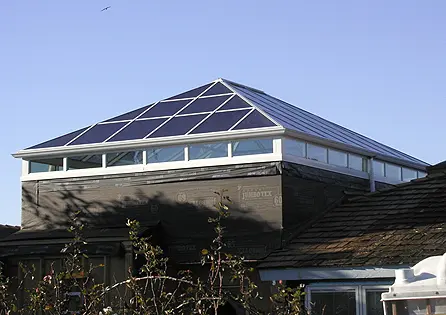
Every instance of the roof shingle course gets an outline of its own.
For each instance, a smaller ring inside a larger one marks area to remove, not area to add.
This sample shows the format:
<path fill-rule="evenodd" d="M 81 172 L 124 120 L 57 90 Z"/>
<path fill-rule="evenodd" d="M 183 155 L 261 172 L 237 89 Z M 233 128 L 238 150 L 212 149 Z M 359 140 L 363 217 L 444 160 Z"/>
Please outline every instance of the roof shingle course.
<path fill-rule="evenodd" d="M 351 198 L 343 204 L 327 212 L 313 222 L 310 226 L 294 237 L 283 250 L 274 252 L 260 264 L 260 268 L 298 267 L 348 267 L 369 265 L 370 266 L 412 264 L 432 255 L 440 255 L 444 253 L 444 244 L 446 244 L 446 173 L 439 173 L 428 177 L 362 196 Z"/>

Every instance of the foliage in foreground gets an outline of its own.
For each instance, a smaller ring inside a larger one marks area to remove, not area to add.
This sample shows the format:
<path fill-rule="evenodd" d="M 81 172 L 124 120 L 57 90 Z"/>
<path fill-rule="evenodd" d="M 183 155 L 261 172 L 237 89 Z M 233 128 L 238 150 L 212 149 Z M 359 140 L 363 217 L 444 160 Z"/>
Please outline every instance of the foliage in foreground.
<path fill-rule="evenodd" d="M 108 315 L 115 314 L 218 314 L 219 308 L 229 302 L 236 305 L 250 314 L 300 314 L 304 312 L 302 306 L 302 288 L 288 288 L 279 283 L 276 293 L 269 297 L 271 308 L 270 313 L 263 313 L 256 306 L 256 300 L 261 298 L 258 293 L 256 284 L 250 279 L 253 269 L 246 266 L 243 257 L 225 253 L 224 232 L 223 220 L 229 216 L 229 207 L 230 199 L 222 193 L 217 193 L 219 200 L 216 206 L 217 215 L 207 221 L 214 227 L 215 235 L 209 246 L 201 251 L 201 266 L 207 270 L 207 278 L 201 278 L 195 275 L 189 270 L 173 271 L 168 259 L 161 248 L 151 243 L 150 238 L 139 236 L 140 224 L 136 221 L 128 220 L 129 236 L 133 246 L 136 258 L 144 262 L 139 270 L 129 270 L 126 280 L 107 286 L 96 279 L 97 271 L 105 266 L 89 264 L 89 258 L 84 249 L 87 244 L 82 236 L 84 227 L 75 215 L 72 220 L 69 230 L 73 235 L 72 241 L 64 247 L 60 266 L 55 262 L 51 265 L 50 270 L 42 279 L 34 279 L 34 269 L 21 265 L 23 275 L 37 282 L 34 286 L 25 288 L 27 294 L 22 307 L 19 310 L 17 294 L 12 293 L 12 280 L 0 275 L 0 314 L 81 314 L 85 315 L 96 314 Z M 18 291 L 23 289 L 24 283 L 19 283 Z M 230 282 L 232 290 L 224 285 Z"/>

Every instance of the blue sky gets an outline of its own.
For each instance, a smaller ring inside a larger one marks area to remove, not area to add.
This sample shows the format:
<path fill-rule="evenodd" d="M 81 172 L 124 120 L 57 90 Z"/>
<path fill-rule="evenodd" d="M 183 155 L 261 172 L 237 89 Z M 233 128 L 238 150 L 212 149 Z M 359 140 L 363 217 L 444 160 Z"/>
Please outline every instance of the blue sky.
<path fill-rule="evenodd" d="M 20 162 L 10 155 L 21 149 L 54 137 L 221 77 L 256 87 L 325 118 L 431 163 L 446 160 L 446 149 L 444 145 L 446 106 L 446 1 L 387 0 L 353 1 L 296 1 L 231 0 L 219 1 L 78 0 L 74 1 L 44 0 L 0 1 L 0 112 L 4 122 L 0 126 L 0 163 L 2 170 L 0 189 L 3 194 L 0 223 L 20 224 Z M 101 12 L 105 6 L 112 6 L 109 10 Z"/>

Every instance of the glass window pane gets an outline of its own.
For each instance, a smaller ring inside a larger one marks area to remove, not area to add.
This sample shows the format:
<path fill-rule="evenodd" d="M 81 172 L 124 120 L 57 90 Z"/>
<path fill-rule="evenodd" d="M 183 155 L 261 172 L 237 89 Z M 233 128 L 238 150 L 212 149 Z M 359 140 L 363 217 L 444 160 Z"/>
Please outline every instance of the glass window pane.
<path fill-rule="evenodd" d="M 373 160 L 373 174 L 376 176 L 384 177 L 385 172 L 384 171 L 384 163 L 379 161 Z"/>
<path fill-rule="evenodd" d="M 116 166 L 133 165 L 142 164 L 143 162 L 142 151 L 132 151 L 128 152 L 107 153 L 106 158 L 107 156 L 107 166 Z"/>
<path fill-rule="evenodd" d="M 327 163 L 327 148 L 311 144 L 307 144 L 307 158 L 313 160 L 319 161 L 322 162 Z"/>
<path fill-rule="evenodd" d="M 176 113 L 185 106 L 193 100 L 182 100 L 180 101 L 159 102 L 141 116 L 140 115 L 139 119 L 144 118 L 160 117 L 165 116 L 170 116 L 175 114 Z"/>
<path fill-rule="evenodd" d="M 403 166 L 402 171 L 403 181 L 409 181 L 417 178 L 417 171 L 412 169 L 404 168 Z"/>
<path fill-rule="evenodd" d="M 300 157 L 304 157 L 306 156 L 305 151 L 305 142 L 296 140 L 288 139 L 284 139 L 283 143 L 285 155 L 288 155 Z"/>
<path fill-rule="evenodd" d="M 213 111 L 231 96 L 217 96 L 215 97 L 200 98 L 195 100 L 178 114 L 181 114 L 179 115 L 186 114 L 204 112 L 209 112 Z"/>
<path fill-rule="evenodd" d="M 195 129 L 190 133 L 194 134 L 212 132 L 227 131 L 244 116 L 250 111 L 248 110 L 239 110 L 241 111 L 221 112 L 217 112 L 208 117 L 208 118 Z"/>
<path fill-rule="evenodd" d="M 375 289 L 371 290 L 366 290 L 366 307 L 367 311 L 366 312 L 367 315 L 384 315 L 383 305 L 381 301 L 381 295 L 383 292 L 387 292 L 389 290 L 380 290 Z"/>
<path fill-rule="evenodd" d="M 317 292 L 311 291 L 311 309 L 312 313 L 316 314 L 337 315 L 356 315 L 356 306 L 355 293 L 354 291 L 344 292 Z"/>
<path fill-rule="evenodd" d="M 54 158 L 52 159 L 41 159 L 30 161 L 29 172 L 30 173 L 50 172 L 57 171 L 63 171 L 63 158 Z"/>
<path fill-rule="evenodd" d="M 328 150 L 329 158 L 329 164 L 330 164 L 338 166 L 347 167 L 347 153 L 335 150 L 330 149 Z"/>
<path fill-rule="evenodd" d="M 185 147 L 181 146 L 177 146 L 173 147 L 151 148 L 147 150 L 147 162 L 150 163 L 157 163 L 177 161 L 184 161 L 185 159 L 184 151 Z"/>
<path fill-rule="evenodd" d="M 95 143 L 100 143 L 104 141 L 115 133 L 120 129 L 128 123 L 125 122 L 121 122 L 117 123 L 101 124 L 96 125 L 87 131 L 78 138 L 69 144 L 69 146 L 74 145 L 86 144 Z"/>
<path fill-rule="evenodd" d="M 232 156 L 238 156 L 258 154 L 262 154 L 273 153 L 273 139 L 257 139 L 255 140 L 247 140 L 237 141 L 232 143 Z"/>
<path fill-rule="evenodd" d="M 360 156 L 352 154 L 349 154 L 349 168 L 361 171 L 367 171 L 367 160 L 364 158 Z"/>
<path fill-rule="evenodd" d="M 245 108 L 251 108 L 251 106 L 238 96 L 235 96 L 232 98 L 226 103 L 221 107 L 220 107 L 219 111 L 224 110 L 234 109 Z"/>
<path fill-rule="evenodd" d="M 227 157 L 228 155 L 228 143 L 213 143 L 211 144 L 197 144 L 189 146 L 189 160 L 202 159 L 212 158 Z"/>
<path fill-rule="evenodd" d="M 427 173 L 422 171 L 418 171 L 418 178 L 422 178 L 427 176 Z"/>
<path fill-rule="evenodd" d="M 401 180 L 401 168 L 402 167 L 387 163 L 386 164 L 386 171 L 385 176 L 388 178 L 390 178 L 394 179 Z"/>
<path fill-rule="evenodd" d="M 112 137 L 107 142 L 119 141 L 139 139 L 143 138 L 149 134 L 167 120 L 167 118 L 163 118 L 161 119 L 137 120 L 131 123 Z"/>
<path fill-rule="evenodd" d="M 182 116 L 173 118 L 166 123 L 152 134 L 148 137 L 151 138 L 171 136 L 177 136 L 186 134 L 190 130 L 194 127 L 208 115 L 206 114 L 198 114 L 200 115 Z"/>
<path fill-rule="evenodd" d="M 68 170 L 81 169 L 95 168 L 102 167 L 102 156 L 103 155 L 99 154 L 97 155 L 93 155 L 75 156 L 69 157 L 67 158 Z"/>
<path fill-rule="evenodd" d="M 255 110 L 240 122 L 234 129 L 234 130 L 238 130 L 256 128 L 270 127 L 276 125 L 257 110 Z"/>
<path fill-rule="evenodd" d="M 218 83 L 215 85 L 203 94 L 203 96 L 211 95 L 215 95 L 229 93 L 233 93 L 228 88 L 221 83 Z"/>

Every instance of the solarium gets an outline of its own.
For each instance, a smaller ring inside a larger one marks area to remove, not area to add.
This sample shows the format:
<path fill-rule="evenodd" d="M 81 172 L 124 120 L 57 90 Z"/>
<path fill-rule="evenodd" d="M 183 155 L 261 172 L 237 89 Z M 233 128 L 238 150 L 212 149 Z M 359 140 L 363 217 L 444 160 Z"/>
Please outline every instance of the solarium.
<path fill-rule="evenodd" d="M 426 163 L 319 117 L 271 96 L 262 91 L 223 79 L 218 79 L 208 84 L 81 129 L 17 152 L 14 156 L 23 159 L 22 181 L 113 174 L 118 174 L 233 164 L 283 161 L 306 165 L 362 178 L 370 179 L 372 191 L 375 181 L 394 184 L 425 176 Z"/>

